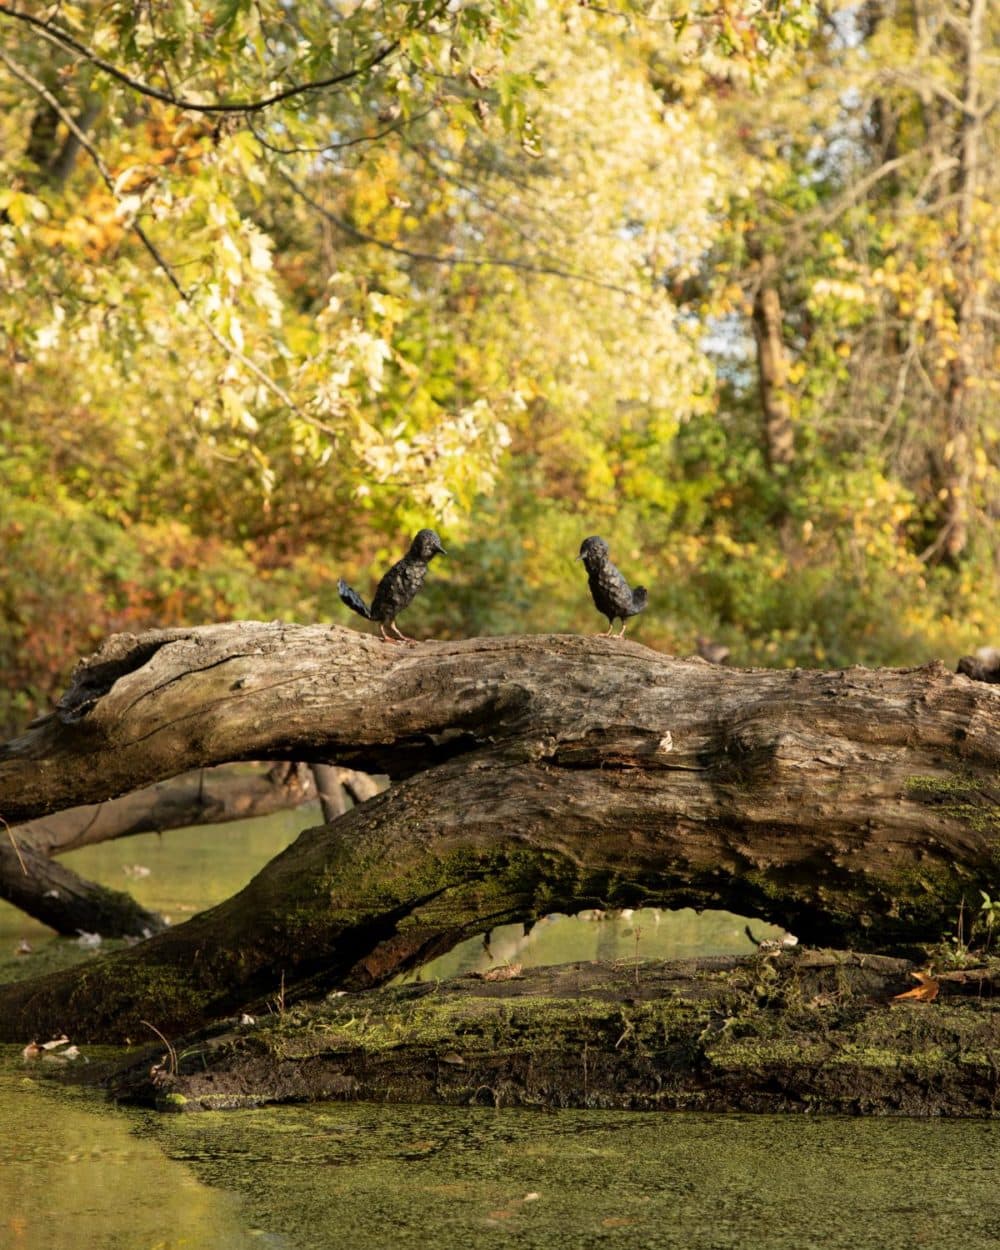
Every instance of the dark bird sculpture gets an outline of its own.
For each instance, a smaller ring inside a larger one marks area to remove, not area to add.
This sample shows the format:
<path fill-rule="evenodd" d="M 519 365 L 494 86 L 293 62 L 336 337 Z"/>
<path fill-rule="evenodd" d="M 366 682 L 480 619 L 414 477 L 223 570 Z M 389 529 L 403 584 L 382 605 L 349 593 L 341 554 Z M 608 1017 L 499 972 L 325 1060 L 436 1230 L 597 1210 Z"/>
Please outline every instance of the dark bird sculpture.
<path fill-rule="evenodd" d="M 338 582 L 339 597 L 347 606 L 364 618 L 378 623 L 381 636 L 385 641 L 416 641 L 401 633 L 395 623 L 395 617 L 410 604 L 423 585 L 430 560 L 437 554 L 447 555 L 438 535 L 433 530 L 423 529 L 416 534 L 406 555 L 389 569 L 380 581 L 370 607 L 366 605 L 361 596 L 341 578 Z M 395 639 L 386 632 L 387 628 L 395 634 Z"/>
<path fill-rule="evenodd" d="M 616 617 L 622 624 L 618 637 L 624 637 L 627 619 L 645 610 L 648 600 L 647 588 L 642 587 L 630 588 L 627 581 L 610 559 L 608 544 L 598 536 L 590 536 L 583 541 L 577 559 L 583 561 L 588 573 L 589 586 L 596 608 L 609 619 L 609 627 L 605 635 L 611 635 Z"/>

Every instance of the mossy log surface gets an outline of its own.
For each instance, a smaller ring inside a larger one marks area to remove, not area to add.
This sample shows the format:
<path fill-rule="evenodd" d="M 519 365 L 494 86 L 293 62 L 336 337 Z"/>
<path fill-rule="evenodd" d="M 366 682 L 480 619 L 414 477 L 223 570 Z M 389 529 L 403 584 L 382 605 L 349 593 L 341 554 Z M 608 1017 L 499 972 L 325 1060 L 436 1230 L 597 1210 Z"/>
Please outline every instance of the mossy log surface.
<path fill-rule="evenodd" d="M 246 1025 L 228 1024 L 177 1047 L 177 1063 L 157 1054 L 111 1081 L 116 1097 L 181 1111 L 236 1108 L 268 1103 L 320 1099 L 656 1110 L 685 1109 L 919 1115 L 995 1115 L 1000 1104 L 1000 1000 L 992 997 L 992 982 L 972 973 L 964 983 L 946 983 L 933 1003 L 893 1002 L 891 997 L 913 985 L 906 960 L 831 951 L 803 951 L 766 957 L 620 965 L 578 964 L 526 971 L 515 979 L 493 983 L 472 977 L 345 995 Z"/>
<path fill-rule="evenodd" d="M 115 638 L 80 669 L 58 711 L 0 751 L 0 811 L 10 823 L 68 804 L 99 799 L 179 771 L 238 758 L 331 759 L 397 778 L 399 783 L 327 826 L 308 830 L 233 899 L 133 949 L 42 980 L 0 988 L 0 1039 L 15 1040 L 63 1028 L 85 1041 L 139 1036 L 145 1020 L 175 1036 L 231 1011 L 264 1002 L 284 984 L 290 1001 L 334 988 L 369 989 L 486 928 L 555 911 L 638 905 L 720 907 L 780 923 L 808 943 L 900 952 L 950 933 L 961 901 L 979 903 L 977 887 L 996 894 L 1000 833 L 1000 689 L 930 665 L 916 670 L 741 671 L 671 658 L 627 641 L 556 636 L 479 639 L 455 643 L 390 646 L 345 629 L 246 623 Z"/>

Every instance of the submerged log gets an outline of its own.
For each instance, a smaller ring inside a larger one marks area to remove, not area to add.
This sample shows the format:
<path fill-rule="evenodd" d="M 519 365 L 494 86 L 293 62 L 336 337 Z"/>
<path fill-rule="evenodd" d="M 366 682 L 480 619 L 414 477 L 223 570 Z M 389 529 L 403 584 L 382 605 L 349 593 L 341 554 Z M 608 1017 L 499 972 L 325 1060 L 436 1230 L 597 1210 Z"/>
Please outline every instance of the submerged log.
<path fill-rule="evenodd" d="M 933 1004 L 893 999 L 913 985 L 911 965 L 900 959 L 830 951 L 802 951 L 743 959 L 719 958 L 667 963 L 573 964 L 554 969 L 532 969 L 497 982 L 471 976 L 331 998 L 320 1004 L 267 1015 L 254 1022 L 228 1023 L 184 1043 L 174 1055 L 153 1056 L 112 1080 L 116 1097 L 178 1111 L 237 1108 L 279 1102 L 325 1099 L 561 1108 L 946 1115 L 995 1115 L 1000 1102 L 997 1044 L 1000 1004 L 989 970 L 969 971 L 962 982 L 944 982 Z"/>
<path fill-rule="evenodd" d="M 144 1019 L 172 1036 L 287 989 L 289 1001 L 334 987 L 369 988 L 495 924 L 580 908 L 642 905 L 720 907 L 779 923 L 806 941 L 873 950 L 908 950 L 950 932 L 963 901 L 995 888 L 995 846 L 1000 830 L 1000 690 L 931 665 L 917 670 L 744 671 L 673 659 L 630 642 L 570 637 L 501 638 L 395 648 L 343 629 L 246 623 L 114 639 L 80 669 L 58 712 L 0 751 L 0 812 L 20 818 L 114 793 L 186 768 L 237 758 L 336 759 L 405 780 L 325 828 L 308 830 L 236 897 L 137 948 L 44 980 L 0 989 L 0 1037 L 10 1040 L 62 1027 L 92 1040 L 137 1036 Z"/>

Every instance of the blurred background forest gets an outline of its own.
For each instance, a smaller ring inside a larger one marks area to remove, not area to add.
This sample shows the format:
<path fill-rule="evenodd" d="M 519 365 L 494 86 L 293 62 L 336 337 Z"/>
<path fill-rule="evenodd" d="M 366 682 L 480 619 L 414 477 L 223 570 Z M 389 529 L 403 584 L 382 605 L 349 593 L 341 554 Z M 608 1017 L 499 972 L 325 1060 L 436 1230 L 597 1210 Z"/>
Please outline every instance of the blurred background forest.
<path fill-rule="evenodd" d="M 60 692 L 75 661 L 109 632 L 248 617 L 351 622 L 335 591 L 340 574 L 364 592 L 422 525 L 438 528 L 449 550 L 403 624 L 411 634 L 602 629 L 574 556 L 584 535 L 602 533 L 627 576 L 650 587 L 651 606 L 632 631 L 651 646 L 687 654 L 702 634 L 728 645 L 736 664 L 832 666 L 921 662 L 998 642 L 1000 212 L 998 11 L 980 0 L 586 3 L 359 2 L 350 0 L 107 0 L 101 3 L 0 2 L 0 728 L 9 735 Z"/>

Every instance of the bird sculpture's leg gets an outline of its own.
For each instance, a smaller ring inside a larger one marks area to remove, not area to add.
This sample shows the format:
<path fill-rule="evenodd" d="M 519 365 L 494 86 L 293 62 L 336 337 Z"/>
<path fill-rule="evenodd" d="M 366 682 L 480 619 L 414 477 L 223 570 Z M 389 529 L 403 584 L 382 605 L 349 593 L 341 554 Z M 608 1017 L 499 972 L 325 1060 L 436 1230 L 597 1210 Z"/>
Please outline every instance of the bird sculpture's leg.
<path fill-rule="evenodd" d="M 386 633 L 385 624 L 380 622 L 379 624 L 380 634 L 382 640 L 395 645 L 397 644 L 397 640 Z"/>
<path fill-rule="evenodd" d="M 609 626 L 607 630 L 603 632 L 602 636 L 608 637 L 612 634 L 614 618 L 609 619 Z"/>
<path fill-rule="evenodd" d="M 395 632 L 397 639 L 406 642 L 416 642 L 417 640 L 411 638 L 401 632 L 395 622 L 396 621 L 391 621 L 388 626 Z"/>
<path fill-rule="evenodd" d="M 626 620 L 623 620 L 620 632 L 616 635 L 620 638 L 624 638 L 625 634 L 626 624 Z"/>

